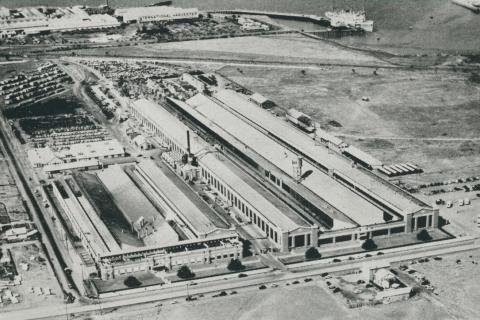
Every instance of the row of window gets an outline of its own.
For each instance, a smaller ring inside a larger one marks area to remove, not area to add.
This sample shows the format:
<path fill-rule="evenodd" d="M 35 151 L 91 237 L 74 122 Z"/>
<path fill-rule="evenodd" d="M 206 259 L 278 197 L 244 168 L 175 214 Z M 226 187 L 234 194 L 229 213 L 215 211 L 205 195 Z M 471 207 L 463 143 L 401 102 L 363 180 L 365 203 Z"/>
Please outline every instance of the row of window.
<path fill-rule="evenodd" d="M 265 176 L 269 178 L 275 184 L 280 187 L 298 201 L 316 218 L 318 222 L 329 227 L 333 227 L 333 219 L 322 211 L 315 205 L 308 201 L 295 191 L 288 186 L 285 182 L 283 182 L 269 171 L 265 170 Z"/>
<path fill-rule="evenodd" d="M 349 235 L 343 235 L 335 237 L 325 238 L 320 238 L 318 241 L 318 245 L 322 245 L 335 243 L 348 241 L 357 240 L 357 236 L 359 240 L 364 240 L 368 238 L 366 234 L 359 237 L 358 236 L 357 234 L 351 234 Z M 371 238 L 376 237 L 389 235 L 389 229 L 387 228 L 388 229 L 383 229 L 375 230 L 370 233 Z M 390 229 L 390 234 L 395 234 L 404 233 L 405 231 L 405 227 L 403 226 L 399 226 L 401 227 L 395 227 Z"/>
<path fill-rule="evenodd" d="M 154 125 L 149 121 L 147 120 L 143 120 L 143 124 L 149 128 L 150 130 L 154 131 L 156 135 L 160 137 L 165 144 L 171 147 L 173 151 L 179 152 L 183 153 L 184 151 L 180 148 L 176 144 Z"/>
<path fill-rule="evenodd" d="M 229 200 L 235 208 L 236 208 L 240 211 L 246 216 L 252 220 L 254 224 L 266 234 L 266 236 L 273 240 L 275 243 L 279 243 L 279 239 L 277 231 L 266 222 L 262 219 L 260 214 L 258 214 L 254 211 L 239 198 L 235 195 L 217 179 L 206 170 L 203 167 L 201 170 L 202 177 L 209 182 L 209 184 L 217 190 L 223 195 L 225 199 Z"/>

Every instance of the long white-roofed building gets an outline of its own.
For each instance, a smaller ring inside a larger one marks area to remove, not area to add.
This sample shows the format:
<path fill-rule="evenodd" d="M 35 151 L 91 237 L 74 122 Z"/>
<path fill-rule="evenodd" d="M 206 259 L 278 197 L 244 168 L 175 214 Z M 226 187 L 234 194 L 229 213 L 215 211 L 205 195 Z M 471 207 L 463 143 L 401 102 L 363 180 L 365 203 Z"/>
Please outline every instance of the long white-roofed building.
<path fill-rule="evenodd" d="M 120 8 L 115 11 L 115 16 L 122 17 L 125 23 L 138 22 L 142 23 L 143 22 L 168 21 L 177 20 L 191 19 L 195 19 L 199 17 L 199 10 L 196 8 L 183 8 L 164 6 L 154 6 L 152 7 L 140 7 Z"/>
<path fill-rule="evenodd" d="M 318 240 L 318 226 L 305 218 L 270 193 L 217 150 L 193 132 L 189 143 L 187 139 L 187 132 L 191 131 L 185 124 L 161 106 L 147 100 L 143 99 L 132 102 L 131 111 L 134 117 L 156 134 L 171 151 L 184 155 L 191 154 L 198 160 L 198 176 L 206 181 L 224 200 L 229 202 L 232 208 L 246 219 L 250 219 L 255 226 L 283 251 L 287 251 L 292 248 L 304 248 L 316 244 Z M 172 164 L 178 167 L 182 165 L 180 158 Z"/>
<path fill-rule="evenodd" d="M 320 235 L 319 244 L 360 239 L 414 231 L 425 228 L 436 228 L 438 221 L 438 211 L 409 194 L 367 171 L 354 165 L 351 160 L 318 144 L 312 137 L 267 112 L 248 100 L 248 96 L 243 96 L 233 91 L 222 90 L 209 97 L 199 94 L 184 102 L 170 99 L 171 104 L 193 121 L 252 163 L 258 172 L 271 180 L 273 184 L 307 206 L 329 232 Z"/>

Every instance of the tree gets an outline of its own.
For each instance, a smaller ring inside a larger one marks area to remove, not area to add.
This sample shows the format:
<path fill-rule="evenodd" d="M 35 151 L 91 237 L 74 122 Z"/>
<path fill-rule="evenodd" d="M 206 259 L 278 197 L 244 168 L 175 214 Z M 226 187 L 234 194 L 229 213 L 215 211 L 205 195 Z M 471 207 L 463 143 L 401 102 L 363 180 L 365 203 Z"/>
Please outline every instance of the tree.
<path fill-rule="evenodd" d="M 426 229 L 422 229 L 417 235 L 417 239 L 421 241 L 428 241 L 432 240 L 432 238 Z"/>
<path fill-rule="evenodd" d="M 245 267 L 241 262 L 239 259 L 231 259 L 227 267 L 228 270 L 233 271 L 240 271 L 244 269 L 245 269 Z"/>
<path fill-rule="evenodd" d="M 192 272 L 188 266 L 184 265 L 178 270 L 177 275 L 178 277 L 184 279 L 190 279 L 195 277 L 195 273 Z"/>
<path fill-rule="evenodd" d="M 321 258 L 321 254 L 319 252 L 316 247 L 310 247 L 310 248 L 306 250 L 305 255 L 305 259 L 308 260 L 312 260 L 319 259 Z"/>
<path fill-rule="evenodd" d="M 137 278 L 133 276 L 129 276 L 124 280 L 124 284 L 129 288 L 138 287 L 142 284 Z"/>
<path fill-rule="evenodd" d="M 368 239 L 361 245 L 362 249 L 367 250 L 373 250 L 377 248 L 377 246 L 373 240 L 374 239 Z"/>

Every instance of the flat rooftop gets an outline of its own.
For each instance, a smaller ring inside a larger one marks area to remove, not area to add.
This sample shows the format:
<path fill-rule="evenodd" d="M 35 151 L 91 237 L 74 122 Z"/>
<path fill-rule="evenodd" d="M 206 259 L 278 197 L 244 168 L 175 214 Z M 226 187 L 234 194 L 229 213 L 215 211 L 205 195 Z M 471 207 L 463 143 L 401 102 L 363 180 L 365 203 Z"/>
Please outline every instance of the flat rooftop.
<path fill-rule="evenodd" d="M 158 166 L 153 160 L 144 160 L 137 165 L 137 169 L 143 172 L 163 194 L 170 202 L 175 207 L 175 211 L 182 215 L 183 218 L 186 219 L 191 228 L 202 234 L 210 234 L 222 229 L 229 229 L 230 226 L 225 223 L 192 189 L 171 170 L 165 166 Z"/>
<path fill-rule="evenodd" d="M 245 148 L 251 149 L 272 163 L 282 171 L 292 177 L 293 171 L 292 161 L 298 159 L 298 154 L 293 153 L 290 149 L 282 145 L 250 123 L 226 109 L 218 103 L 201 94 L 197 94 L 181 106 L 188 108 L 184 111 L 189 113 L 211 129 L 216 131 L 227 140 L 237 140 L 244 144 Z M 366 225 L 384 223 L 383 211 L 368 201 L 333 179 L 309 163 L 304 160 L 303 172 L 312 171 L 310 175 L 300 183 L 359 224 Z M 217 128 L 224 129 L 221 131 Z"/>
<path fill-rule="evenodd" d="M 283 230 L 294 230 L 300 227 L 306 227 L 311 226 L 305 220 L 282 202 L 273 196 L 229 160 L 210 153 L 201 157 L 199 161 L 201 165 L 216 173 L 229 185 L 243 196 L 250 201 L 250 204 L 269 219 L 272 224 L 276 225 Z M 185 150 L 187 149 L 186 131 L 190 129 L 182 122 L 165 109 L 157 104 L 143 99 L 135 102 L 135 107 L 141 107 L 137 110 L 150 119 L 154 123 L 158 124 L 170 139 L 174 141 Z M 194 133 L 191 133 L 191 149 L 194 154 L 211 148 L 206 142 Z"/>
<path fill-rule="evenodd" d="M 169 138 L 178 145 L 185 146 L 186 150 L 187 140 L 187 133 L 188 127 L 177 118 L 161 106 L 154 102 L 144 99 L 140 99 L 133 102 L 135 110 L 141 114 L 145 118 L 151 122 L 156 124 L 168 133 Z M 194 154 L 202 150 L 205 146 L 192 143 L 191 148 L 191 152 Z"/>
<path fill-rule="evenodd" d="M 147 221 L 152 222 L 157 219 L 164 219 L 142 192 L 138 188 L 119 165 L 112 165 L 96 174 L 104 186 L 111 195 L 115 202 L 130 224 L 135 224 L 144 219 Z"/>
<path fill-rule="evenodd" d="M 110 232 L 103 223 L 100 218 L 85 198 L 81 195 L 75 195 L 70 186 L 65 180 L 61 179 L 55 182 L 57 187 L 63 194 L 65 202 L 70 211 L 74 214 L 72 223 L 76 223 L 78 225 L 89 244 L 94 248 L 96 254 L 102 254 L 108 252 L 117 252 L 121 250 L 120 247 Z"/>
<path fill-rule="evenodd" d="M 311 137 L 295 128 L 281 119 L 275 117 L 271 114 L 248 101 L 248 97 L 231 90 L 219 90 L 214 97 L 224 104 L 224 107 L 231 108 L 246 120 L 250 121 L 269 133 L 274 135 L 303 153 L 325 167 L 354 181 L 370 192 L 393 206 L 399 214 L 406 214 L 418 211 L 429 206 L 420 200 L 393 185 L 386 181 L 379 183 L 380 178 L 364 170 L 352 167 L 352 162 L 338 154 L 329 151 L 325 146 L 317 145 L 315 141 Z"/>
<path fill-rule="evenodd" d="M 249 204 L 268 219 L 270 223 L 276 226 L 283 231 L 293 231 L 301 227 L 311 227 L 311 225 L 284 203 L 266 190 L 252 178 L 250 177 L 233 163 L 220 154 L 214 154 L 210 153 L 201 158 L 200 162 L 202 166 L 210 170 L 220 177 L 227 186 L 234 190 L 245 198 Z"/>

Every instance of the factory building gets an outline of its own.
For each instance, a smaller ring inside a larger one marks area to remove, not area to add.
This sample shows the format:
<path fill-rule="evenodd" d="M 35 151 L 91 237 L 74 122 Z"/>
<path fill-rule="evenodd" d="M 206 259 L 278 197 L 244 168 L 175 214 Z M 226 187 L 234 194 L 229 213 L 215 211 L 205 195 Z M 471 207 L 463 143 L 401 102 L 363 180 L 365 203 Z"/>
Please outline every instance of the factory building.
<path fill-rule="evenodd" d="M 151 203 L 145 195 L 139 190 L 131 179 L 119 165 L 113 165 L 105 169 L 97 172 L 97 176 L 107 191 L 130 225 L 133 231 L 137 233 L 138 238 L 146 240 L 153 238 L 155 239 L 148 242 L 153 242 L 158 245 L 164 245 L 178 242 L 179 238 L 177 234 Z"/>
<path fill-rule="evenodd" d="M 438 221 L 438 212 L 416 198 L 363 169 L 352 166 L 352 161 L 317 144 L 315 140 L 281 120 L 273 117 L 267 112 L 233 91 L 218 91 L 212 99 L 200 94 L 184 102 L 171 100 L 176 107 L 205 130 L 209 132 L 242 157 L 278 188 L 304 205 L 324 228 L 320 230 L 319 244 L 329 244 L 414 231 L 424 228 L 436 228 Z M 300 156 L 303 160 L 301 171 L 296 164 Z"/>
<path fill-rule="evenodd" d="M 181 172 L 182 160 L 181 155 L 190 154 L 194 155 L 198 162 L 197 176 L 207 182 L 212 188 L 216 190 L 223 200 L 228 202 L 232 209 L 245 219 L 250 221 L 266 236 L 272 241 L 279 250 L 286 251 L 293 248 L 305 248 L 316 244 L 318 240 L 318 225 L 309 222 L 284 204 L 283 202 L 275 197 L 223 155 L 219 151 L 205 143 L 198 135 L 192 135 L 192 140 L 187 140 L 188 127 L 162 107 L 152 102 L 143 99 L 131 103 L 131 114 L 158 136 L 165 145 L 170 147 L 170 152 L 179 154 L 173 164 Z"/>
<path fill-rule="evenodd" d="M 239 240 L 237 235 L 221 235 L 210 238 L 185 240 L 168 246 L 156 246 L 126 249 L 119 252 L 115 252 L 103 254 L 99 259 L 98 266 L 102 279 L 107 280 L 121 275 L 161 268 L 173 269 L 178 268 L 184 265 L 223 263 L 242 257 L 242 244 Z"/>
<path fill-rule="evenodd" d="M 38 168 L 46 166 L 56 166 L 68 163 L 76 162 L 89 161 L 89 167 L 91 160 L 99 160 L 103 159 L 121 157 L 125 155 L 124 147 L 116 140 L 107 140 L 101 141 L 73 144 L 54 149 L 48 146 L 43 148 L 35 148 L 27 150 L 27 155 L 33 167 Z M 77 167 L 82 167 L 81 162 Z"/>
<path fill-rule="evenodd" d="M 181 8 L 165 6 L 154 6 L 152 7 L 140 7 L 122 8 L 115 10 L 115 16 L 123 18 L 123 22 L 128 23 L 137 22 L 142 23 L 148 22 L 169 21 L 176 20 L 197 19 L 199 16 L 199 12 L 197 8 Z"/>
<path fill-rule="evenodd" d="M 84 30 L 101 29 L 111 28 L 121 26 L 117 19 L 109 15 L 103 14 L 99 14 L 89 15 L 84 9 L 79 6 L 73 6 L 75 7 L 56 8 L 54 15 L 56 17 L 51 17 L 45 13 L 47 8 L 41 7 L 31 7 L 19 8 L 13 15 L 11 10 L 0 8 L 0 31 L 8 30 L 22 32 L 26 34 L 37 34 L 43 32 L 63 32 Z"/>
<path fill-rule="evenodd" d="M 178 221 L 180 225 L 185 225 L 191 233 L 191 237 L 200 238 L 207 238 L 213 235 L 218 235 L 229 231 L 230 226 L 213 212 L 211 208 L 197 195 L 173 172 L 169 168 L 157 166 L 152 160 L 145 160 L 138 164 L 135 171 L 143 184 L 147 186 L 149 193 L 152 194 L 155 201 L 169 217 Z"/>
<path fill-rule="evenodd" d="M 239 240 L 236 232 L 229 230 L 225 232 L 214 234 L 205 239 L 193 238 L 179 241 L 177 236 L 171 237 L 174 232 L 166 222 L 166 226 L 155 229 L 156 240 L 163 239 L 162 241 L 152 241 L 148 242 L 143 238 L 145 245 L 138 247 L 125 246 L 118 242 L 104 222 L 100 217 L 101 213 L 90 203 L 89 197 L 85 195 L 86 191 L 80 188 L 73 177 L 61 177 L 52 182 L 53 195 L 58 202 L 59 208 L 65 215 L 74 233 L 82 243 L 83 248 L 76 246 L 76 251 L 82 262 L 81 263 L 87 272 L 98 272 L 104 281 L 120 275 L 161 268 L 171 269 L 186 265 L 197 264 L 226 263 L 231 259 L 242 258 L 242 244 Z M 139 210 L 136 206 L 134 212 L 128 209 L 138 205 L 145 209 L 146 203 L 138 201 L 138 195 L 130 196 L 128 192 L 135 193 L 140 191 L 130 185 L 126 191 L 117 194 L 123 196 L 124 200 L 117 198 L 114 202 L 120 206 L 124 215 L 128 215 L 130 220 L 134 219 L 137 211 L 142 215 L 148 215 L 145 211 Z M 107 181 L 112 179 L 104 176 L 103 180 L 111 191 L 117 188 L 123 189 L 129 184 L 122 181 L 126 178 L 120 178 L 119 186 L 113 186 Z M 118 171 L 119 167 L 115 166 L 108 174 L 124 175 Z M 153 213 L 152 208 L 145 210 Z"/>
<path fill-rule="evenodd" d="M 275 106 L 275 103 L 267 98 L 260 94 L 255 92 L 248 98 L 249 100 L 250 101 L 254 103 L 260 107 L 267 109 L 267 108 L 271 108 Z"/>

